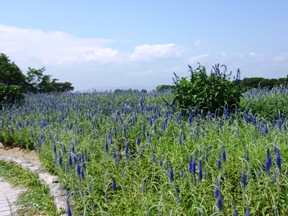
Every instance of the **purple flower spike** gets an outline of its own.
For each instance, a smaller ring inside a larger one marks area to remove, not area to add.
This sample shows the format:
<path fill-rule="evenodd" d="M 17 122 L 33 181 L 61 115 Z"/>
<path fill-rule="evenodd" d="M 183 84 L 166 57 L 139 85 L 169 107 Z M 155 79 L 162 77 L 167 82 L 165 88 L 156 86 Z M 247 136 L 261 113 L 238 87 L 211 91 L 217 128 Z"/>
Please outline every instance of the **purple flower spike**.
<path fill-rule="evenodd" d="M 221 192 L 218 185 L 216 185 L 214 193 L 216 200 L 218 196 L 221 195 Z"/>
<path fill-rule="evenodd" d="M 218 169 L 221 169 L 222 166 L 221 165 L 222 162 L 221 161 L 220 155 L 218 155 L 217 165 Z"/>
<path fill-rule="evenodd" d="M 241 180 L 243 186 L 245 186 L 247 183 L 247 177 L 244 169 L 243 168 Z"/>
<path fill-rule="evenodd" d="M 174 174 L 172 166 L 170 168 L 169 176 L 170 182 L 173 182 L 174 180 Z"/>
<path fill-rule="evenodd" d="M 77 163 L 76 170 L 77 175 L 80 176 L 81 174 L 81 168 L 79 164 L 80 163 Z"/>
<path fill-rule="evenodd" d="M 199 162 L 198 167 L 198 176 L 201 181 L 203 177 L 202 166 L 202 159 L 200 158 L 199 157 L 198 164 Z"/>
<path fill-rule="evenodd" d="M 108 153 L 109 149 L 107 140 L 106 139 L 104 146 L 106 152 Z"/>
<path fill-rule="evenodd" d="M 222 147 L 222 158 L 225 163 L 226 161 L 226 151 L 224 145 Z"/>
<path fill-rule="evenodd" d="M 61 154 L 59 154 L 58 163 L 61 168 L 62 166 L 62 162 L 63 162 Z"/>
<path fill-rule="evenodd" d="M 70 167 L 71 168 L 73 164 L 72 158 L 70 152 L 68 155 L 68 167 Z"/>
<path fill-rule="evenodd" d="M 245 157 L 246 161 L 249 161 L 249 154 L 248 149 L 246 149 L 246 153 Z"/>
<path fill-rule="evenodd" d="M 125 151 L 125 155 L 128 155 L 129 153 L 129 141 L 126 142 L 124 153 Z"/>
<path fill-rule="evenodd" d="M 234 204 L 233 216 L 238 216 L 237 210 Z"/>
<path fill-rule="evenodd" d="M 282 121 L 280 117 L 277 121 L 277 125 L 279 130 L 281 131 L 282 127 Z"/>
<path fill-rule="evenodd" d="M 222 212 L 223 203 L 221 193 L 220 193 L 217 198 L 217 207 L 220 213 L 221 210 Z"/>
<path fill-rule="evenodd" d="M 114 190 L 115 192 L 116 188 L 116 184 L 115 180 L 111 175 L 111 184 L 112 190 Z"/>
<path fill-rule="evenodd" d="M 277 148 L 276 153 L 276 163 L 277 167 L 281 170 L 281 158 L 279 149 L 276 147 Z"/>
<path fill-rule="evenodd" d="M 272 163 L 272 161 L 270 151 L 271 150 L 267 149 L 266 159 L 265 168 L 266 171 L 269 171 L 271 167 Z"/>
<path fill-rule="evenodd" d="M 72 216 L 72 213 L 70 205 L 68 199 L 67 200 L 67 216 Z"/>

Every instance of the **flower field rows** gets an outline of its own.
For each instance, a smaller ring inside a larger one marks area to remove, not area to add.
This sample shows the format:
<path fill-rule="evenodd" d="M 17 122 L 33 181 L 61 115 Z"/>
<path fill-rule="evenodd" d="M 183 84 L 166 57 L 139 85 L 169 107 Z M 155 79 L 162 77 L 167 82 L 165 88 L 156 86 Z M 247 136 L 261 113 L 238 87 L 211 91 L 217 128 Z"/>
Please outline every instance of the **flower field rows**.
<path fill-rule="evenodd" d="M 287 109 L 287 89 L 283 88 L 286 102 L 282 100 L 283 96 L 279 96 L 283 109 L 273 105 L 270 106 L 269 118 L 251 111 L 253 107 L 258 107 L 257 100 L 261 96 L 245 97 L 243 104 L 248 105 L 232 113 L 226 108 L 217 113 L 209 113 L 205 114 L 198 110 L 178 110 L 172 105 L 168 103 L 173 96 L 168 94 L 126 94 L 118 95 L 111 93 L 40 94 L 27 96 L 25 101 L 20 107 L 3 108 L 0 115 L 0 141 L 7 145 L 18 144 L 25 148 L 36 149 L 42 161 L 51 172 L 59 175 L 63 186 L 67 191 L 68 214 L 77 215 L 275 215 L 288 215 L 288 182 L 287 173 L 288 149 L 287 120 L 285 116 Z"/>

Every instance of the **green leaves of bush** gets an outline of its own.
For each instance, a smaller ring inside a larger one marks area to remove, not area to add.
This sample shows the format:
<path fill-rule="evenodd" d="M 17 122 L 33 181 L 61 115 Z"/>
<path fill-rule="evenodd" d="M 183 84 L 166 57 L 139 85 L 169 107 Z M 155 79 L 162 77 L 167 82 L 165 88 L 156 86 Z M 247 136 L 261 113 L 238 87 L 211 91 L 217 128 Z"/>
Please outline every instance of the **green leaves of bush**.
<path fill-rule="evenodd" d="M 205 67 L 200 65 L 194 70 L 188 65 L 190 73 L 190 80 L 186 77 L 179 78 L 174 72 L 175 78 L 173 79 L 175 85 L 173 89 L 175 95 L 175 99 L 178 104 L 180 108 L 189 110 L 194 109 L 199 109 L 205 112 L 214 112 L 221 109 L 224 107 L 234 110 L 239 104 L 242 93 L 241 89 L 239 85 L 240 79 L 240 69 L 237 70 L 237 74 L 233 81 L 230 80 L 232 73 L 226 74 L 227 68 L 225 65 L 221 65 L 217 64 L 212 67 L 211 74 L 207 74 Z M 224 67 L 223 71 L 219 70 Z"/>

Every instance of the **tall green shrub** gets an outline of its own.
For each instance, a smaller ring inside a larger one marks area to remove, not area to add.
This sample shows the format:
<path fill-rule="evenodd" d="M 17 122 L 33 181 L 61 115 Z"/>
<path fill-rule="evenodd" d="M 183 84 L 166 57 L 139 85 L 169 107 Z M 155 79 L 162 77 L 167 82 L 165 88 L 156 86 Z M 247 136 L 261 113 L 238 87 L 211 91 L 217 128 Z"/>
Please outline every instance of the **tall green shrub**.
<path fill-rule="evenodd" d="M 227 68 L 225 65 L 221 65 L 217 64 L 213 66 L 210 74 L 207 74 L 205 67 L 200 65 L 194 70 L 189 64 L 190 78 L 185 77 L 179 78 L 174 72 L 175 78 L 173 78 L 175 87 L 173 89 L 175 95 L 175 99 L 177 103 L 180 108 L 189 110 L 194 109 L 199 109 L 205 112 L 214 112 L 217 110 L 223 109 L 223 107 L 231 109 L 235 109 L 235 107 L 239 105 L 242 93 L 239 85 L 240 81 L 240 69 L 237 70 L 237 74 L 233 81 L 231 81 L 231 77 L 232 73 L 227 74 Z M 225 69 L 221 71 L 221 67 Z"/>
<path fill-rule="evenodd" d="M 6 104 L 13 104 L 19 102 L 24 99 L 24 95 L 22 91 L 21 90 L 20 86 L 14 85 L 6 85 L 2 83 L 0 83 L 0 109 Z"/>

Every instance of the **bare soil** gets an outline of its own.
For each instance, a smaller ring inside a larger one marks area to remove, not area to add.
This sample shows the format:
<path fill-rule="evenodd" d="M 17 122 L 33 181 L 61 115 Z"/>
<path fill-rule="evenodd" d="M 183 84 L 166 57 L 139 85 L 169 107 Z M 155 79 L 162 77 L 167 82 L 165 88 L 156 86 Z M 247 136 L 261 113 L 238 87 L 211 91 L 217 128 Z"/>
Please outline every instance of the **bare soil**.
<path fill-rule="evenodd" d="M 0 154 L 7 156 L 16 158 L 20 158 L 24 159 L 28 162 L 29 162 L 34 165 L 39 165 L 41 164 L 38 156 L 36 152 L 37 151 L 32 151 L 19 148 L 20 147 L 15 147 L 11 148 L 9 147 L 5 147 L 1 142 L 0 144 Z"/>

